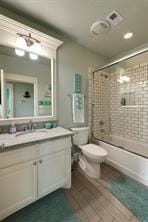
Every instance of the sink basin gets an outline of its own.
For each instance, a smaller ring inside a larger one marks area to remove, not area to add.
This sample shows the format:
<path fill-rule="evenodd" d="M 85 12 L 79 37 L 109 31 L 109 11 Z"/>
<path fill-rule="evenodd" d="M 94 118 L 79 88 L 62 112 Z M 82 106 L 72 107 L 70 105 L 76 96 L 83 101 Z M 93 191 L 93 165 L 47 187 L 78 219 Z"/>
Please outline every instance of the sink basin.
<path fill-rule="evenodd" d="M 40 134 L 44 135 L 49 132 L 45 129 L 38 129 L 40 130 L 35 130 L 29 131 L 29 130 L 17 133 L 15 136 L 17 136 L 15 137 L 24 136 L 28 134 L 38 135 L 42 135 Z"/>

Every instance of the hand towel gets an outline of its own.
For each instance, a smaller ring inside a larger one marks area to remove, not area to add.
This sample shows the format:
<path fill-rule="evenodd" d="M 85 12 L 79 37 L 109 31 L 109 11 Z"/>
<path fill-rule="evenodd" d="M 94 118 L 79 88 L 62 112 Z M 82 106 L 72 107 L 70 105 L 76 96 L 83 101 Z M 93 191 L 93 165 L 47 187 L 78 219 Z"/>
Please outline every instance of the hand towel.
<path fill-rule="evenodd" d="M 84 123 L 84 95 L 79 93 L 74 93 L 72 96 L 72 111 L 73 119 L 73 123 Z"/>

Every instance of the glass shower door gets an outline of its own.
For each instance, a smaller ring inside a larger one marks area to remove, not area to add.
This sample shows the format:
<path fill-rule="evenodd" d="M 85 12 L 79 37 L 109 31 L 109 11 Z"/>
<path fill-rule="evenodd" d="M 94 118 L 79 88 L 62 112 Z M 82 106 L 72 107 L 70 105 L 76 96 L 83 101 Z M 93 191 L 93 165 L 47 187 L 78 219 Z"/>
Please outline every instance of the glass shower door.
<path fill-rule="evenodd" d="M 92 121 L 94 138 L 98 139 L 111 144 L 138 154 L 144 156 L 148 156 L 148 151 L 147 147 L 148 139 L 148 53 L 146 52 L 107 68 L 94 73 L 93 80 L 93 88 L 92 92 L 93 102 Z"/>

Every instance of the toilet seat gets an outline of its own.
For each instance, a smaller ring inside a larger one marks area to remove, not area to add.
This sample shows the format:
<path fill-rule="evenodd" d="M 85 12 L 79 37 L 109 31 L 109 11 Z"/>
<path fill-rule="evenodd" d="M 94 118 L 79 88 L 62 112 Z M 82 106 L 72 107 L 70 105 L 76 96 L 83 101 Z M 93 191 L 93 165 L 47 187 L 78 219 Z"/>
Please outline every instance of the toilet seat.
<path fill-rule="evenodd" d="M 108 155 L 108 152 L 103 148 L 97 145 L 93 144 L 89 143 L 91 144 L 87 144 L 85 145 L 79 146 L 83 153 L 86 155 L 96 159 L 96 158 L 103 157 L 104 157 Z"/>

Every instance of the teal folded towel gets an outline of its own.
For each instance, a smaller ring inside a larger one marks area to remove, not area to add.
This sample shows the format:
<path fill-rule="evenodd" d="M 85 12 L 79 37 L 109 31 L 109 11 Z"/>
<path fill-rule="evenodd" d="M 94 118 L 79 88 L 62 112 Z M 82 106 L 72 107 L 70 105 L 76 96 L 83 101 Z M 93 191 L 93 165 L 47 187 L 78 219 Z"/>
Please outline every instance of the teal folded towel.
<path fill-rule="evenodd" d="M 53 123 L 48 122 L 50 123 L 45 123 L 45 128 L 47 129 L 51 129 L 53 127 L 52 124 Z"/>

